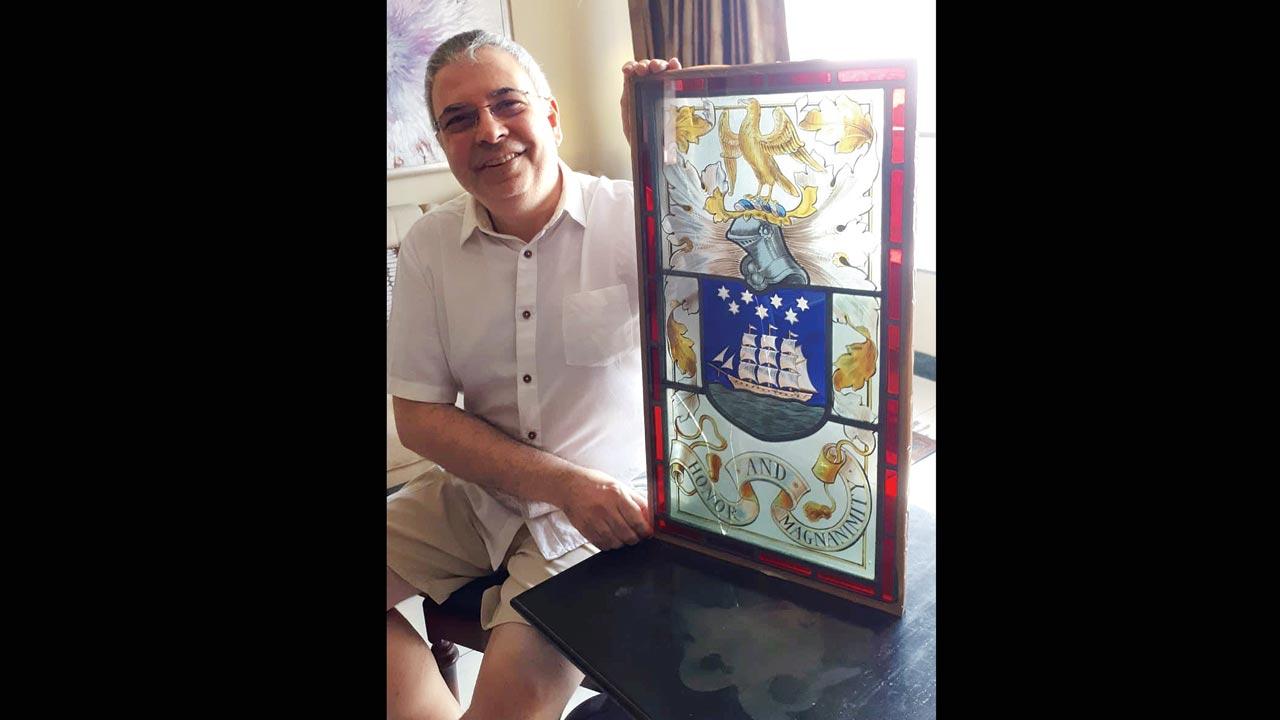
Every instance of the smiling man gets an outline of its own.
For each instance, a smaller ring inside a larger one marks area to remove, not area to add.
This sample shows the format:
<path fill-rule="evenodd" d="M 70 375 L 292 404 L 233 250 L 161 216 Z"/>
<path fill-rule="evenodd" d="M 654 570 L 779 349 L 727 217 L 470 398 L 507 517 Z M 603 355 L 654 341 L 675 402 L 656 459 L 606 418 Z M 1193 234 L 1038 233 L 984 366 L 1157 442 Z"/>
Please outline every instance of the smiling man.
<path fill-rule="evenodd" d="M 429 649 L 394 605 L 421 592 L 439 602 L 473 579 L 505 566 L 510 578 L 485 594 L 480 621 L 491 632 L 467 718 L 558 718 L 583 676 L 511 607 L 510 598 L 599 551 L 636 543 L 651 534 L 646 508 L 633 196 L 632 183 L 574 173 L 557 155 L 562 135 L 558 105 L 537 63 L 522 47 L 499 35 L 470 30 L 447 40 L 431 55 L 426 76 L 426 101 L 451 170 L 466 193 L 428 213 L 412 227 L 402 244 L 388 332 L 388 386 L 402 443 L 440 465 L 409 483 L 388 502 L 387 580 L 388 716 L 456 719 L 463 713 L 442 680 Z M 674 59 L 626 63 L 623 76 L 679 68 Z M 465 410 L 453 404 L 462 391 Z"/>

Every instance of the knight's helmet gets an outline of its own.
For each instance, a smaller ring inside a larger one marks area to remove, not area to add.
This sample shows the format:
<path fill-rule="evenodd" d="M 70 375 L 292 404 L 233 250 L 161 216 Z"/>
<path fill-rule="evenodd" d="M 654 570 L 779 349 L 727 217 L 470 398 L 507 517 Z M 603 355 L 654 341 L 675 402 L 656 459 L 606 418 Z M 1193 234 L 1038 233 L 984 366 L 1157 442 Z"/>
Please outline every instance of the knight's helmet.
<path fill-rule="evenodd" d="M 742 275 L 748 285 L 758 292 L 774 284 L 791 285 L 809 285 L 809 275 L 794 259 L 784 241 L 782 230 L 777 224 L 744 215 L 734 218 L 726 234 L 726 238 L 741 247 L 746 253 L 740 264 Z"/>

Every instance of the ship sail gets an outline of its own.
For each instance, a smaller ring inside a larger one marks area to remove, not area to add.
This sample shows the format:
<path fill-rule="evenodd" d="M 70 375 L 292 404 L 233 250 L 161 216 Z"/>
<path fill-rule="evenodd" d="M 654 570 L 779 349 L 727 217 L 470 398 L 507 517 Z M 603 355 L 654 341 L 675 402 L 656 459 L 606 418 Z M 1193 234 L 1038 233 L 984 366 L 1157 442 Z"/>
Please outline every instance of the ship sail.
<path fill-rule="evenodd" d="M 797 366 L 794 355 L 787 353 L 785 353 L 780 356 L 780 369 L 784 371 L 791 371 L 793 372 L 797 370 Z"/>
<path fill-rule="evenodd" d="M 754 364 L 756 360 L 755 352 L 755 348 L 744 345 L 740 350 L 739 356 L 742 362 L 749 362 Z"/>
<path fill-rule="evenodd" d="M 744 359 L 739 365 L 738 373 L 738 377 L 749 382 L 757 382 L 756 373 L 756 364 L 749 360 Z"/>
<path fill-rule="evenodd" d="M 725 355 L 728 350 L 727 346 L 726 348 L 721 351 L 715 358 L 713 358 L 712 362 L 723 362 Z"/>
<path fill-rule="evenodd" d="M 756 347 L 756 341 L 755 343 L 756 336 L 755 334 L 748 331 L 742 335 L 742 345 L 745 347 Z"/>
<path fill-rule="evenodd" d="M 785 389 L 796 389 L 800 386 L 797 383 L 799 376 L 796 372 L 785 370 L 779 372 L 779 387 Z"/>
<path fill-rule="evenodd" d="M 733 359 L 734 358 L 730 357 L 721 364 L 720 367 L 731 370 L 733 369 Z"/>
<path fill-rule="evenodd" d="M 798 348 L 794 339 L 789 338 L 782 341 L 781 352 L 787 354 L 795 353 Z"/>
<path fill-rule="evenodd" d="M 762 384 L 777 385 L 777 370 L 763 366 L 759 366 L 757 372 L 758 375 Z"/>
<path fill-rule="evenodd" d="M 799 389 L 810 392 L 816 392 L 817 389 L 811 383 L 807 369 L 807 361 L 801 354 L 797 363 L 797 372 L 799 379 Z"/>
<path fill-rule="evenodd" d="M 776 339 L 776 336 L 769 334 L 764 334 L 761 338 L 761 343 L 760 347 L 777 351 L 777 347 L 775 343 Z"/>
<path fill-rule="evenodd" d="M 762 366 L 766 364 L 775 368 L 778 367 L 777 358 L 778 354 L 775 350 L 761 349 L 759 352 L 759 362 Z"/>

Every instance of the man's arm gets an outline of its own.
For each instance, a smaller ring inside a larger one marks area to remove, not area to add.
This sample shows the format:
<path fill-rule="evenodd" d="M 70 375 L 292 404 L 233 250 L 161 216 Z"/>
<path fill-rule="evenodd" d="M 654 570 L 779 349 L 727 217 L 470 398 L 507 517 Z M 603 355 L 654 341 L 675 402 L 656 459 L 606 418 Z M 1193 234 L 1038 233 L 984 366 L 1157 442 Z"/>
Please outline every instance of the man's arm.
<path fill-rule="evenodd" d="M 602 550 L 635 543 L 652 534 L 645 502 L 629 488 L 605 473 L 579 466 L 552 454 L 514 440 L 485 421 L 450 404 L 416 402 L 393 396 L 393 406 L 399 437 L 403 445 L 437 463 L 452 474 L 481 486 L 502 491 L 527 500 L 547 502 L 562 509 L 572 524 L 590 541 Z"/>

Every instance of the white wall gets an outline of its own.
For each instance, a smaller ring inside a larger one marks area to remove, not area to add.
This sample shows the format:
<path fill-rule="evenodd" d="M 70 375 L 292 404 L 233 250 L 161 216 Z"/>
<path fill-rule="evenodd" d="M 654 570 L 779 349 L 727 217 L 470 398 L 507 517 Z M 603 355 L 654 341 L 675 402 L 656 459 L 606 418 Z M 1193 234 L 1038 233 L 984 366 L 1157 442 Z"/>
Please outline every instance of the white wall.
<path fill-rule="evenodd" d="M 915 273 L 913 326 L 912 333 L 913 351 L 936 357 L 936 292 L 937 276 L 935 272 L 920 270 Z"/>

